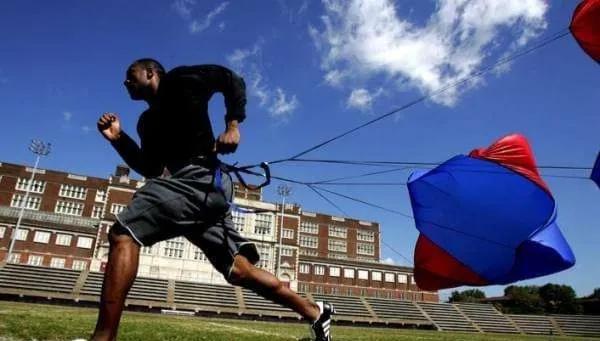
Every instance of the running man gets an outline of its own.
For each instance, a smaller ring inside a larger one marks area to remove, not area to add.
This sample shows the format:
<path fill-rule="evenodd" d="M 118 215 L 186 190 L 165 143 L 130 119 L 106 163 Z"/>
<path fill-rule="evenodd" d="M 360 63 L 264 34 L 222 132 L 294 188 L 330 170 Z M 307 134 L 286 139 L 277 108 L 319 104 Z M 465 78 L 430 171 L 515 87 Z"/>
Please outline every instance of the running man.
<path fill-rule="evenodd" d="M 140 115 L 137 125 L 140 146 L 122 130 L 118 114 L 104 113 L 97 122 L 98 129 L 131 168 L 148 179 L 145 185 L 137 191 L 127 208 L 117 215 L 117 221 L 109 231 L 109 254 L 103 282 L 98 320 L 92 340 L 115 340 L 125 300 L 137 274 L 140 247 L 152 244 L 179 236 L 184 236 L 203 251 L 214 267 L 221 272 L 229 283 L 249 289 L 266 298 L 290 308 L 310 322 L 314 338 L 318 341 L 329 341 L 331 316 L 336 312 L 328 302 L 312 302 L 300 296 L 282 284 L 274 275 L 255 266 L 259 259 L 256 246 L 238 233 L 234 228 L 229 204 L 233 199 L 233 182 L 228 172 L 223 172 L 220 184 L 215 183 L 215 172 L 219 164 L 217 153 L 226 154 L 235 152 L 240 140 L 239 124 L 245 119 L 246 93 L 243 79 L 227 68 L 215 65 L 180 66 L 167 73 L 158 61 L 147 58 L 137 60 L 127 69 L 124 83 L 132 100 L 144 100 L 149 107 Z M 225 102 L 225 130 L 215 141 L 208 113 L 208 103 L 214 92 L 222 92 Z"/>

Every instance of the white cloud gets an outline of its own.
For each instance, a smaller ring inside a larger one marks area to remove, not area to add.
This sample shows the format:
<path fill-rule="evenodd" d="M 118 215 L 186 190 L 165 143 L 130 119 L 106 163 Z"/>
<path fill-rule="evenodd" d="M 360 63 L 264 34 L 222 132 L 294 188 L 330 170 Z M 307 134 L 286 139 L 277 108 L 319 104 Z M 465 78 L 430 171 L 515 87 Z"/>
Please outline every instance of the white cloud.
<path fill-rule="evenodd" d="M 397 264 L 395 260 L 390 257 L 388 257 L 384 259 L 381 262 L 381 263 L 393 265 Z"/>
<path fill-rule="evenodd" d="M 383 89 L 379 88 L 375 93 L 371 93 L 369 90 L 362 88 L 358 89 L 354 89 L 348 98 L 347 103 L 347 107 L 354 108 L 365 111 L 371 109 L 373 101 L 383 93 Z"/>
<path fill-rule="evenodd" d="M 278 0 L 281 12 L 282 15 L 288 18 L 289 21 L 293 23 L 298 21 L 298 19 L 304 15 L 307 11 L 309 4 L 309 0 L 303 0 L 301 3 L 297 1 L 291 1 L 287 2 L 284 0 Z M 299 3 L 301 4 L 297 7 L 294 7 Z"/>
<path fill-rule="evenodd" d="M 288 120 L 293 114 L 300 104 L 296 96 L 288 94 L 280 87 L 271 85 L 264 75 L 265 71 L 262 65 L 262 50 L 263 40 L 259 39 L 250 49 L 237 49 L 225 58 L 236 72 L 242 75 L 246 81 L 249 95 L 257 98 L 259 107 L 266 109 L 271 117 L 284 122 Z"/>
<path fill-rule="evenodd" d="M 194 0 L 176 0 L 172 5 L 172 7 L 181 17 L 185 19 L 189 19 L 191 16 L 191 7 L 196 4 Z"/>
<path fill-rule="evenodd" d="M 190 33 L 195 34 L 204 31 L 210 27 L 214 18 L 226 10 L 230 2 L 223 2 L 201 19 L 197 19 L 192 16 L 193 7 L 197 2 L 194 0 L 177 0 L 172 3 L 172 9 L 183 19 L 187 22 Z M 218 26 L 219 30 L 223 31 L 225 27 L 225 22 L 220 22 Z"/>
<path fill-rule="evenodd" d="M 211 26 L 212 20 L 226 9 L 229 3 L 227 2 L 223 2 L 216 8 L 210 12 L 200 21 L 195 19 L 189 24 L 189 28 L 191 33 L 197 33 L 201 32 Z"/>
<path fill-rule="evenodd" d="M 87 134 L 92 129 L 88 126 L 82 126 L 81 129 L 83 132 Z"/>
<path fill-rule="evenodd" d="M 70 121 L 72 117 L 72 113 L 67 111 L 66 111 L 62 113 L 64 120 L 65 121 Z"/>
<path fill-rule="evenodd" d="M 338 86 L 350 77 L 358 82 L 381 76 L 403 86 L 407 85 L 427 94 L 458 81 L 476 71 L 488 57 L 506 54 L 523 45 L 546 28 L 545 14 L 549 8 L 545 0 L 507 0 L 499 1 L 477 0 L 438 0 L 436 10 L 423 26 L 417 26 L 402 18 L 397 12 L 391 0 L 323 0 L 326 13 L 322 17 L 323 27 L 322 31 L 310 26 L 309 31 L 317 49 L 322 55 L 322 67 L 325 73 L 324 79 L 327 84 Z M 465 89 L 481 84 L 482 80 L 476 80 L 457 88 L 453 88 L 442 94 L 437 95 L 433 100 L 444 105 L 453 105 Z M 506 41 L 510 36 L 513 41 Z"/>
<path fill-rule="evenodd" d="M 292 95 L 289 101 L 286 97 L 286 95 L 281 88 L 277 88 L 276 91 L 275 97 L 271 106 L 269 109 L 270 113 L 275 117 L 286 118 L 297 108 L 299 104 L 297 99 L 295 95 Z"/>

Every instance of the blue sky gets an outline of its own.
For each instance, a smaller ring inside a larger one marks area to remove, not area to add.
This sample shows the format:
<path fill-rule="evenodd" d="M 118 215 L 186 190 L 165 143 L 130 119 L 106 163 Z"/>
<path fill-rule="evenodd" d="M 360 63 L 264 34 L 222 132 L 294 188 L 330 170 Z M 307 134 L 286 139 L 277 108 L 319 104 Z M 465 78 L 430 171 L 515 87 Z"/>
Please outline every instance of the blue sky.
<path fill-rule="evenodd" d="M 568 26 L 576 1 L 515 0 L 499 2 L 478 0 L 400 1 L 292 1 L 276 0 L 234 2 L 189 0 L 163 1 L 53 1 L 9 0 L 0 2 L 0 112 L 5 126 L 0 137 L 0 160 L 32 165 L 34 157 L 26 148 L 32 137 L 53 143 L 53 153 L 42 161 L 41 167 L 103 177 L 107 177 L 121 160 L 96 131 L 95 122 L 104 111 L 118 112 L 126 131 L 132 133 L 144 103 L 130 101 L 122 85 L 125 69 L 134 58 L 154 57 L 170 68 L 180 65 L 215 63 L 229 66 L 241 74 L 248 84 L 248 118 L 242 127 L 242 143 L 237 153 L 224 159 L 244 164 L 287 157 L 451 82 Z M 529 137 L 539 164 L 591 166 L 600 145 L 598 103 L 600 92 L 600 71 L 569 36 L 485 76 L 357 132 L 306 156 L 316 158 L 363 160 L 441 161 L 489 144 L 507 133 L 520 132 Z M 600 242 L 598 203 L 600 193 L 591 181 L 547 178 L 559 206 L 558 220 L 577 257 L 578 264 L 568 271 L 519 284 L 555 282 L 573 285 L 581 296 L 600 286 L 596 247 Z M 338 198 L 331 198 L 353 217 L 381 222 L 384 241 L 411 259 L 417 234 L 412 220 Z M 406 187 L 340 186 L 331 189 L 406 213 L 411 213 Z M 365 173 L 373 168 L 314 164 L 285 164 L 272 167 L 274 174 L 307 181 Z M 291 200 L 312 211 L 342 214 L 305 187 L 294 186 Z M 222 96 L 215 96 L 211 102 L 211 116 L 216 132 L 223 128 Z M 411 169 L 363 180 L 368 181 L 406 181 Z M 385 246 L 382 256 L 405 266 L 407 262 Z M 268 200 L 276 201 L 276 183 L 264 191 Z M 500 294 L 503 287 L 487 287 L 488 295 Z"/>

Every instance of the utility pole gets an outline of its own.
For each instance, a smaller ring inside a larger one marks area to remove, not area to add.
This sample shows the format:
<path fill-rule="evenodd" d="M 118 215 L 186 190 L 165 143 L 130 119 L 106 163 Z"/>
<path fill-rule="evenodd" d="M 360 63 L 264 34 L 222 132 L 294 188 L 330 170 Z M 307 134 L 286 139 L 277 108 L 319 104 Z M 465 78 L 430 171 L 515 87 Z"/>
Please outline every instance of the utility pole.
<path fill-rule="evenodd" d="M 285 198 L 291 194 L 291 187 L 285 184 L 283 184 L 278 186 L 277 190 L 282 199 L 281 204 L 281 211 L 280 228 L 280 232 L 279 247 L 277 267 L 276 276 L 280 278 L 280 269 L 282 249 L 283 226 L 284 219 L 285 203 Z"/>
<path fill-rule="evenodd" d="M 34 179 L 35 173 L 37 169 L 41 156 L 46 156 L 50 153 L 51 145 L 50 143 L 45 143 L 39 140 L 33 139 L 29 147 L 29 150 L 36 154 L 36 159 L 35 163 L 29 182 L 27 186 L 25 195 L 22 201 L 18 218 L 14 231 L 12 235 L 11 240 L 6 259 L 6 263 L 9 261 L 13 250 L 16 238 L 29 197 L 29 194 L 32 188 Z"/>

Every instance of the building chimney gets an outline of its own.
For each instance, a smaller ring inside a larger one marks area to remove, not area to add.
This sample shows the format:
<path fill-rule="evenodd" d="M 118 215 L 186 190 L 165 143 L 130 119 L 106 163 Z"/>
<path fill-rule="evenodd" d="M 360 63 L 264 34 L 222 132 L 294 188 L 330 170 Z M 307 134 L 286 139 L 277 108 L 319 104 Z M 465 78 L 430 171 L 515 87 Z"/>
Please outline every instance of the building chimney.
<path fill-rule="evenodd" d="M 115 176 L 118 177 L 124 177 L 122 176 L 128 177 L 130 172 L 130 168 L 125 165 L 121 164 L 122 165 L 118 165 L 116 168 Z"/>

